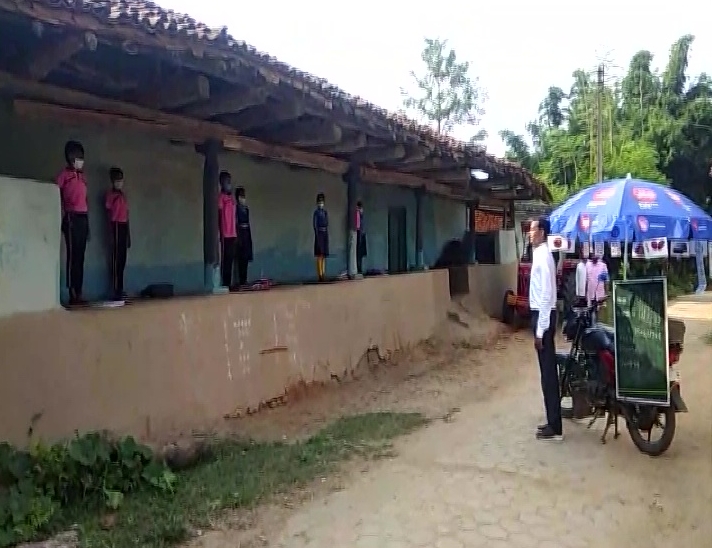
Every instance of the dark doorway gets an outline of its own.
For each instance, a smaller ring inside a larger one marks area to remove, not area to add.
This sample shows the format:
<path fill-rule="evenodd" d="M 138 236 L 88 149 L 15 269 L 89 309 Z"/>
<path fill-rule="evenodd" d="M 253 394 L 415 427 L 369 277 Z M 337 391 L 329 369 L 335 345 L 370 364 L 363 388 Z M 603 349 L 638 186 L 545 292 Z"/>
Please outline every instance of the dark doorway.
<path fill-rule="evenodd" d="M 406 216 L 406 207 L 392 207 L 388 209 L 388 269 L 389 273 L 402 273 L 407 271 L 407 239 Z"/>

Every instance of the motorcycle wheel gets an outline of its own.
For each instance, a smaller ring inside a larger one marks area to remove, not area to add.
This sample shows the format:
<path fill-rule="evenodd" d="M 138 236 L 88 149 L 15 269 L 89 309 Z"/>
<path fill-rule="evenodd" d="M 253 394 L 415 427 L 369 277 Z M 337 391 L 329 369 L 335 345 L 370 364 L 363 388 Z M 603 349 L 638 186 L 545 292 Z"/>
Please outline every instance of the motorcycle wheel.
<path fill-rule="evenodd" d="M 652 457 L 656 457 L 662 455 L 670 446 L 674 438 L 676 426 L 676 414 L 673 406 L 669 406 L 662 409 L 660 414 L 664 415 L 665 424 L 663 433 L 659 440 L 653 442 L 648 440 L 643 437 L 643 431 L 639 430 L 632 420 L 627 420 L 626 425 L 630 436 L 633 442 L 639 451 Z"/>
<path fill-rule="evenodd" d="M 566 363 L 568 359 L 568 355 L 557 355 L 557 367 L 559 376 L 560 390 L 560 395 L 562 402 L 561 408 L 562 414 L 562 418 L 567 419 L 572 419 L 574 415 L 573 410 L 573 406 L 572 393 L 570 383 L 570 379 L 566 369 Z M 564 402 L 564 398 L 569 401 Z"/>

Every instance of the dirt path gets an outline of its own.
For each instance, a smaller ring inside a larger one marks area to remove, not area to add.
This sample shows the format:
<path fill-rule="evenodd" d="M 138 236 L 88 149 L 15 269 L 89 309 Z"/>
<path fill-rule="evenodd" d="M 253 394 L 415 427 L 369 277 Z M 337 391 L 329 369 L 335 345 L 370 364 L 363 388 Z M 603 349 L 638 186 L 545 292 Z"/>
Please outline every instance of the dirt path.
<path fill-rule="evenodd" d="M 712 302 L 689 301 L 676 304 L 670 314 L 687 318 L 686 349 L 682 359 L 683 394 L 692 413 L 680 416 L 675 440 L 667 455 L 655 460 L 639 454 L 624 431 L 620 439 L 601 446 L 597 434 L 602 425 L 587 431 L 585 425 L 567 424 L 564 444 L 544 444 L 533 439 L 533 429 L 541 420 L 541 395 L 531 340 L 524 332 L 502 339 L 487 350 L 435 346 L 413 359 L 423 364 L 401 379 L 403 368 L 395 368 L 304 404 L 269 413 L 245 425 L 248 430 L 269 437 L 295 437 L 313 429 L 335 415 L 368 409 L 420 410 L 444 419 L 400 442 L 396 459 L 364 464 L 305 493 L 298 502 L 293 497 L 227 524 L 223 530 L 208 533 L 192 545 L 208 548 L 262 546 L 293 548 L 362 547 L 504 547 L 567 548 L 603 546 L 705 546 L 712 536 L 712 348 L 701 339 L 712 327 Z"/>

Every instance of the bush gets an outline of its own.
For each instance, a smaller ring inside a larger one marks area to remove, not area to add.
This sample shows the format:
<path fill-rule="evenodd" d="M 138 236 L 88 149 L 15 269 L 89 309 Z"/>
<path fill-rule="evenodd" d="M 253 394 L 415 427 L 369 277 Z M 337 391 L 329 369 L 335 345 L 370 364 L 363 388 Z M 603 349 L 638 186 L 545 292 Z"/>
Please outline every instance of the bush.
<path fill-rule="evenodd" d="M 60 516 L 62 510 L 96 504 L 112 510 L 121 506 L 124 495 L 145 486 L 149 486 L 167 492 L 172 492 L 176 477 L 163 463 L 156 460 L 150 448 L 137 443 L 134 438 L 112 439 L 100 433 L 90 433 L 53 445 L 34 444 L 29 451 L 19 450 L 6 443 L 0 443 L 0 547 L 10 546 L 48 532 Z"/>
<path fill-rule="evenodd" d="M 668 287 L 668 299 L 693 292 L 697 282 L 697 271 L 694 257 L 688 259 L 650 260 L 630 260 L 629 265 L 629 279 L 640 279 L 661 276 L 667 277 Z M 615 259 L 615 267 L 611 269 L 614 279 L 623 279 L 623 263 L 621 259 Z"/>

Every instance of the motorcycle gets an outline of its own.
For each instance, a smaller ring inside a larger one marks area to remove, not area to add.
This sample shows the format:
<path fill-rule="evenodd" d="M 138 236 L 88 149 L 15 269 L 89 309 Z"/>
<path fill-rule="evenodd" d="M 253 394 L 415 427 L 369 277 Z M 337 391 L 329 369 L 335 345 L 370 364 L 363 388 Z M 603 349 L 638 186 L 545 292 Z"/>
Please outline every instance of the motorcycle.
<path fill-rule="evenodd" d="M 561 398 L 571 398 L 571 408 L 562 406 L 562 417 L 573 419 L 589 418 L 588 429 L 600 418 L 606 418 L 606 424 L 600 439 L 604 445 L 609 431 L 613 425 L 615 439 L 619 438 L 618 417 L 623 417 L 632 440 L 639 451 L 653 457 L 662 455 L 672 444 L 676 427 L 676 413 L 689 412 L 680 392 L 680 376 L 675 367 L 683 353 L 685 325 L 683 321 L 669 318 L 669 346 L 668 351 L 671 383 L 669 405 L 657 405 L 633 403 L 616 399 L 615 339 L 614 329 L 601 323 L 594 324 L 601 303 L 594 300 L 590 305 L 572 308 L 563 325 L 564 338 L 572 343 L 569 353 L 557 353 Z M 652 441 L 652 429 L 657 426 L 662 428 L 662 434 L 658 440 Z M 598 283 L 604 283 L 609 279 L 602 273 Z"/>

